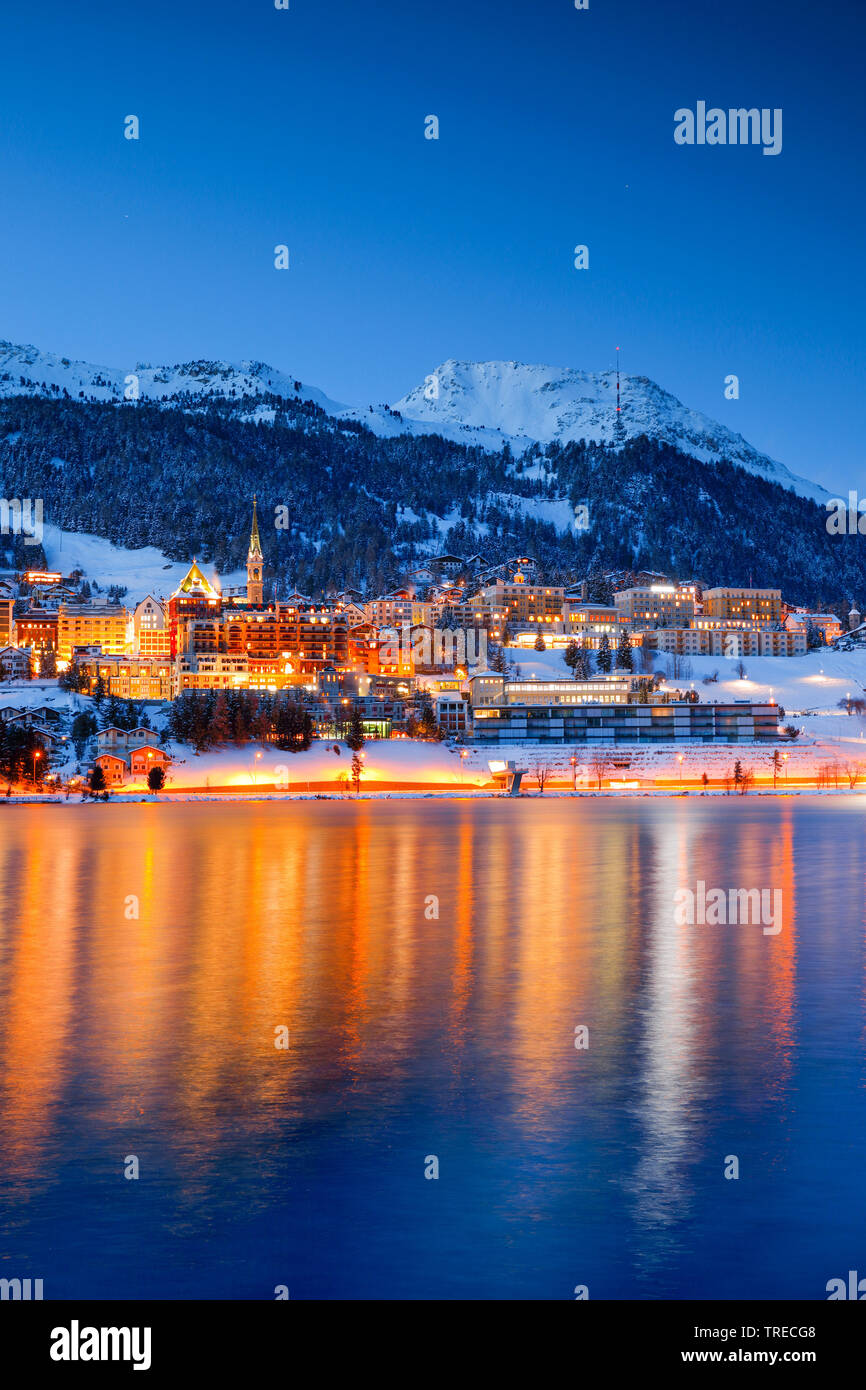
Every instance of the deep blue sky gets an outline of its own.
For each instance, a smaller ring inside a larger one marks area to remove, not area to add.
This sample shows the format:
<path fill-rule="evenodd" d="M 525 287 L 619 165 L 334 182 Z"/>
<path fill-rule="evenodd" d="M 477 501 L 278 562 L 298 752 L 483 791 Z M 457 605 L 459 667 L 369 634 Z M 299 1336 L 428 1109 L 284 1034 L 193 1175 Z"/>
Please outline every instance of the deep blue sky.
<path fill-rule="evenodd" d="M 3 7 L 0 100 L 0 337 L 116 366 L 214 357 L 263 359 L 350 403 L 396 399 L 446 358 L 512 358 L 599 370 L 610 365 L 619 342 L 625 371 L 644 373 L 800 472 L 835 486 L 864 488 L 864 109 L 862 0 L 593 0 L 583 13 L 568 0 L 293 0 L 287 13 L 265 0 L 148 2 L 42 0 L 38 5 Z M 681 148 L 673 141 L 673 111 L 701 100 L 721 106 L 783 107 L 784 146 L 775 159 L 754 148 Z M 139 143 L 123 139 L 123 118 L 133 112 L 142 120 Z M 290 245 L 292 269 L 273 270 L 273 246 Z M 576 243 L 590 245 L 590 271 L 571 268 Z M 724 401 L 723 378 L 740 375 L 741 400 Z M 424 116 L 440 116 L 439 143 L 423 139 Z"/>

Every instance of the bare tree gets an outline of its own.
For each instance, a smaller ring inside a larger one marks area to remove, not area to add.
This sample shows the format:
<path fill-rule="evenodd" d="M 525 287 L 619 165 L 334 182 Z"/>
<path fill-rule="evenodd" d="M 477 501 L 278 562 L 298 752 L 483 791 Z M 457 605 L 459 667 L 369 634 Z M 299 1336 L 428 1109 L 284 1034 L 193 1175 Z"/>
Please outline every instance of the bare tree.
<path fill-rule="evenodd" d="M 840 767 L 848 781 L 849 789 L 854 789 L 860 779 L 863 775 L 863 766 L 862 762 L 846 760 L 841 762 Z"/>
<path fill-rule="evenodd" d="M 607 771 L 611 768 L 611 763 L 607 755 L 601 750 L 596 750 L 590 755 L 589 764 L 596 779 L 598 791 L 602 789 L 602 781 Z"/>
<path fill-rule="evenodd" d="M 539 758 L 533 765 L 532 773 L 537 783 L 540 795 L 543 795 L 544 791 L 545 785 L 550 775 L 550 766 Z"/>
<path fill-rule="evenodd" d="M 753 788 L 755 780 L 754 770 L 749 767 L 741 769 L 739 785 L 739 791 L 741 795 L 746 795 Z"/>
<path fill-rule="evenodd" d="M 667 673 L 669 678 L 674 680 L 691 678 L 692 668 L 690 661 L 680 653 L 673 653 L 669 657 L 667 664 Z"/>

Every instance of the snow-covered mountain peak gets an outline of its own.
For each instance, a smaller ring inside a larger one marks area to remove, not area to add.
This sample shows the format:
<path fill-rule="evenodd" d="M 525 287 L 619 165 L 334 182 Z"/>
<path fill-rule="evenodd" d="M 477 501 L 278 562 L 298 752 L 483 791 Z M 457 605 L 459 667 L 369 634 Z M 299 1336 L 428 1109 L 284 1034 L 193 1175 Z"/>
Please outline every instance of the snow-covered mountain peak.
<path fill-rule="evenodd" d="M 752 447 L 740 434 L 688 407 L 646 376 L 621 377 L 621 431 L 617 429 L 615 371 L 594 372 L 517 362 L 447 360 L 395 404 L 348 407 L 327 396 L 322 391 L 260 361 L 197 360 L 167 367 L 141 362 L 118 367 L 102 367 L 0 340 L 0 397 L 23 394 L 120 403 L 137 399 L 169 402 L 179 397 L 244 399 L 272 395 L 286 400 L 311 401 L 335 419 L 359 421 L 380 437 L 435 432 L 457 442 L 497 451 L 507 442 L 517 454 L 531 444 L 585 440 L 611 444 L 641 435 L 666 441 L 696 459 L 712 463 L 724 458 L 781 486 L 822 503 L 829 494 Z M 274 414 L 263 404 L 255 410 L 256 419 L 271 420 Z"/>
<path fill-rule="evenodd" d="M 774 482 L 820 502 L 827 496 L 825 491 L 752 447 L 740 434 L 685 405 L 646 376 L 621 376 L 621 437 L 616 426 L 616 373 L 612 370 L 593 373 L 576 369 L 507 361 L 465 362 L 449 358 L 393 406 L 401 414 L 447 436 L 464 440 L 470 430 L 486 434 L 495 431 L 517 448 L 532 442 L 568 442 L 582 439 L 609 444 L 642 435 L 666 441 L 698 460 L 712 463 L 724 458 Z"/>

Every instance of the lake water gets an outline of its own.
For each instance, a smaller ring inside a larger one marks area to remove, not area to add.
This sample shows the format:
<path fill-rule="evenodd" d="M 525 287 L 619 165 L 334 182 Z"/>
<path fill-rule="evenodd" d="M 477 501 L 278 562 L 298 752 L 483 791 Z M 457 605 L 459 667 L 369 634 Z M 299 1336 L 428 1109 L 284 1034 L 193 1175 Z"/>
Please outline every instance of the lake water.
<path fill-rule="evenodd" d="M 44 1278 L 45 1297 L 272 1299 L 279 1284 L 294 1298 L 570 1298 L 584 1284 L 591 1298 L 826 1298 L 826 1281 L 866 1267 L 863 1177 L 866 1166 L 866 920 L 863 875 L 866 811 L 863 799 L 530 800 L 3 807 L 0 817 L 0 1276 Z M 781 888 L 783 927 L 676 925 L 674 893 L 701 880 L 709 887 Z M 138 1180 L 123 1177 L 130 1155 L 139 1162 Z M 579 1027 L 589 1028 L 589 1047 L 574 1047 Z M 724 1177 L 735 1155 L 740 1178 Z"/>

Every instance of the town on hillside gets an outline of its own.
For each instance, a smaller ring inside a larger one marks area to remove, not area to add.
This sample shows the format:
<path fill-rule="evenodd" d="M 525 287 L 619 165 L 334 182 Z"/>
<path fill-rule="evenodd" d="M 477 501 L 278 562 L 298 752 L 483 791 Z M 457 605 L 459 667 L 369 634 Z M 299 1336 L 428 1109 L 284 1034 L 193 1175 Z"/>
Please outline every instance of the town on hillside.
<path fill-rule="evenodd" d="M 436 781 L 483 784 L 520 760 L 555 767 L 576 786 L 577 768 L 600 788 L 634 764 L 615 750 L 672 750 L 681 782 L 685 750 L 739 744 L 762 750 L 776 786 L 782 746 L 800 735 L 775 692 L 748 680 L 747 663 L 783 658 L 793 666 L 825 651 L 852 651 L 866 643 L 866 627 L 855 604 L 842 616 L 788 605 L 780 589 L 726 586 L 643 571 L 597 572 L 564 584 L 550 584 L 531 555 L 490 566 L 483 555 L 436 555 L 408 573 L 400 589 L 372 596 L 351 589 L 316 600 L 299 592 L 271 596 L 255 499 L 243 588 L 224 587 L 195 560 L 172 594 L 149 594 L 128 606 L 118 585 L 105 594 L 82 572 L 8 571 L 0 579 L 0 773 L 8 786 L 83 788 L 99 794 L 125 787 L 218 786 L 219 773 L 179 775 L 180 765 L 216 749 L 259 745 L 258 767 L 228 785 L 290 785 L 291 773 L 267 775 L 286 756 L 329 744 L 354 756 L 334 775 L 355 791 L 370 772 L 360 751 L 365 741 L 444 745 L 450 755 Z M 695 681 L 693 667 L 708 657 L 738 676 L 742 694 L 711 670 Z M 860 685 L 838 702 L 848 716 L 864 708 Z M 395 786 L 422 785 L 406 768 L 380 780 Z M 724 783 L 727 774 L 713 758 L 702 783 Z M 317 773 L 306 782 L 317 787 L 333 779 Z M 606 749 L 604 776 L 598 775 L 599 749 Z"/>

